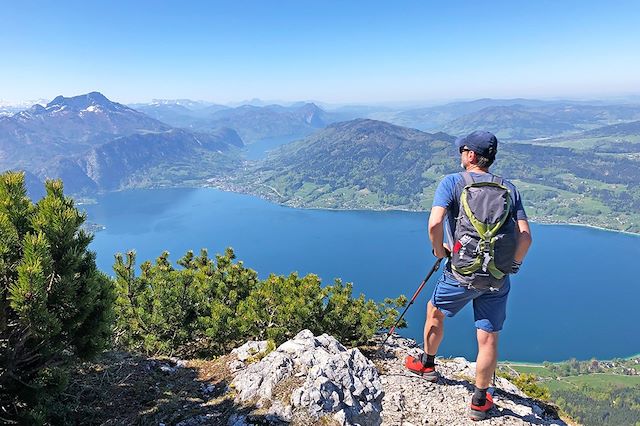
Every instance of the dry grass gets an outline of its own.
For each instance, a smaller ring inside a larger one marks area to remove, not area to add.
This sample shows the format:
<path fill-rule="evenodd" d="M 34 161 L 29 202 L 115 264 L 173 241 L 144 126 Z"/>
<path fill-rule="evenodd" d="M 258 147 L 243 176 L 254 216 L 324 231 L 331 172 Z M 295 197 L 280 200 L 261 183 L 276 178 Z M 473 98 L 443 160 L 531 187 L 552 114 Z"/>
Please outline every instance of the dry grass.
<path fill-rule="evenodd" d="M 186 419 L 199 416 L 207 416 L 216 423 L 225 421 L 232 414 L 241 410 L 225 392 L 231 376 L 225 356 L 212 361 L 198 360 L 188 361 L 184 367 L 177 367 L 172 360 L 164 358 L 151 358 L 120 352 L 107 352 L 96 361 L 81 364 L 75 367 L 71 374 L 69 387 L 63 395 L 61 403 L 69 409 L 60 420 L 64 423 L 79 424 L 121 425 L 142 424 L 174 424 Z"/>
<path fill-rule="evenodd" d="M 202 360 L 200 359 L 190 360 L 186 362 L 186 367 L 194 370 L 197 374 L 197 380 L 208 382 L 223 382 L 232 376 L 231 372 L 228 366 L 228 364 L 234 357 L 230 355 L 224 355 L 212 361 L 210 360 Z"/>
<path fill-rule="evenodd" d="M 291 404 L 291 397 L 294 390 L 302 386 L 305 379 L 302 377 L 291 376 L 281 381 L 274 387 L 273 391 L 273 395 L 279 400 L 286 404 Z"/>
<path fill-rule="evenodd" d="M 58 424 L 110 425 L 157 425 L 161 423 L 173 425 L 192 418 L 192 424 L 226 425 L 230 417 L 236 414 L 245 416 L 247 423 L 256 425 L 285 424 L 306 426 L 315 425 L 333 426 L 339 424 L 329 415 L 318 418 L 311 417 L 303 410 L 294 412 L 290 423 L 279 422 L 267 413 L 270 404 L 256 405 L 256 400 L 238 404 L 234 400 L 235 392 L 229 385 L 234 377 L 227 364 L 236 357 L 228 355 L 213 360 L 195 359 L 181 362 L 179 368 L 173 359 L 162 357 L 148 357 L 122 352 L 106 352 L 94 361 L 78 364 L 71 370 L 69 386 L 59 400 L 60 405 L 65 407 L 53 421 Z M 273 390 L 274 400 L 289 406 L 293 391 L 303 384 L 305 377 L 292 376 L 278 383 Z M 380 369 L 384 367 L 384 359 L 374 359 Z"/>

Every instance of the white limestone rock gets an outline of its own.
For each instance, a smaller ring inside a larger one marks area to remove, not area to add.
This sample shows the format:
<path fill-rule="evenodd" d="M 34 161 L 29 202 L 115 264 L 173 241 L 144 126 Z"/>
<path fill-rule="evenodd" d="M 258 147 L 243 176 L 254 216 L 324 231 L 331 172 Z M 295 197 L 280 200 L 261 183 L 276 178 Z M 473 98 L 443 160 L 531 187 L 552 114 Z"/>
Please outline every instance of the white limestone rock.
<path fill-rule="evenodd" d="M 240 402 L 251 401 L 269 401 L 270 410 L 287 421 L 295 415 L 295 411 L 303 411 L 316 420 L 324 416 L 330 415 L 342 425 L 379 425 L 381 421 L 380 414 L 383 394 L 382 385 L 375 367 L 358 349 L 347 349 L 334 338 L 325 334 L 316 337 L 308 330 L 303 330 L 291 340 L 284 343 L 260 361 L 250 365 L 244 370 L 238 373 L 230 385 L 237 391 L 236 400 Z M 274 395 L 274 389 L 289 379 L 292 389 L 287 395 Z"/>

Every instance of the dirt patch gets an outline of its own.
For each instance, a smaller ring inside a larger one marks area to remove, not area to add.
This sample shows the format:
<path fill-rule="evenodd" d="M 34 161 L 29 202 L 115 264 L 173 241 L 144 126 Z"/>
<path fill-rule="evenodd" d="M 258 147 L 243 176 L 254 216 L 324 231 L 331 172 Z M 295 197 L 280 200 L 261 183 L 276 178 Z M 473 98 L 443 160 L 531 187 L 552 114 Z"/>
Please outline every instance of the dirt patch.
<path fill-rule="evenodd" d="M 273 396 L 282 402 L 286 404 L 291 404 L 291 396 L 294 390 L 302 386 L 305 380 L 303 377 L 296 377 L 295 375 L 280 381 L 273 389 Z"/>
<path fill-rule="evenodd" d="M 67 408 L 54 419 L 64 424 L 100 424 L 104 425 L 157 424 L 175 424 L 185 420 L 204 416 L 212 424 L 225 421 L 232 414 L 244 408 L 236 406 L 230 398 L 223 396 L 231 377 L 225 356 L 214 360 L 193 360 L 176 365 L 176 361 L 165 358 L 149 358 L 122 352 L 107 352 L 95 361 L 79 364 L 71 372 L 69 386 L 61 397 L 61 405 Z"/>
<path fill-rule="evenodd" d="M 207 383 L 206 386 L 207 393 L 214 397 L 220 396 L 226 391 L 228 383 L 232 380 L 232 373 L 227 364 L 235 357 L 228 355 L 219 357 L 215 360 L 191 360 L 186 362 L 186 368 L 191 369 L 196 372 L 196 380 L 203 383 Z"/>

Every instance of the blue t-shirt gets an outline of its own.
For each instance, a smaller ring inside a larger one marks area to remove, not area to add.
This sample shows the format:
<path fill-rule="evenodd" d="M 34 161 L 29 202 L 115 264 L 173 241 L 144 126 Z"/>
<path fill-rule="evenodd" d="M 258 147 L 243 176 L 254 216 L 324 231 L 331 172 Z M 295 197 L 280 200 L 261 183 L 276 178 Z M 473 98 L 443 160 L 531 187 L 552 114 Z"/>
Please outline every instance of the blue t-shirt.
<path fill-rule="evenodd" d="M 449 226 L 451 237 L 455 234 L 456 218 L 459 213 L 459 200 L 465 185 L 462 173 L 454 173 L 444 177 L 436 189 L 432 206 L 438 206 L 447 209 L 447 221 Z M 507 180 L 503 178 L 503 184 L 510 190 L 512 201 L 513 217 L 517 220 L 526 220 L 527 218 L 520 195 L 515 186 Z M 494 175 L 490 173 L 479 173 L 471 172 L 470 174 L 475 182 L 487 182 L 491 181 Z M 445 234 L 444 241 L 447 242 L 448 238 L 446 229 Z"/>

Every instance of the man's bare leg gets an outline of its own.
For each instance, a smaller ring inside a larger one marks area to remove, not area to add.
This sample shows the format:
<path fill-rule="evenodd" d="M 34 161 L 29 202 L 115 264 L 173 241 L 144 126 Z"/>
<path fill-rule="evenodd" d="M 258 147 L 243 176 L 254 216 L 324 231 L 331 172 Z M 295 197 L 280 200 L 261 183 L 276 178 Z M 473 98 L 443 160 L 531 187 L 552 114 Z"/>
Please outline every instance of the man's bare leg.
<path fill-rule="evenodd" d="M 497 352 L 499 336 L 498 332 L 491 333 L 477 328 L 478 354 L 476 364 L 476 387 L 483 389 L 487 388 L 491 385 L 492 377 L 496 367 L 497 359 Z"/>
<path fill-rule="evenodd" d="M 412 356 L 407 356 L 405 363 L 405 367 L 411 371 L 421 376 L 425 379 L 431 382 L 437 382 L 439 378 L 439 374 L 435 370 L 435 366 L 434 357 L 443 337 L 443 329 L 444 315 L 429 302 L 427 308 L 427 312 L 424 333 L 424 350 L 427 355 L 418 357 Z"/>
<path fill-rule="evenodd" d="M 427 307 L 427 316 L 424 331 L 424 350 L 426 354 L 435 355 L 443 338 L 444 332 L 444 321 L 445 315 L 439 310 L 429 301 Z"/>

